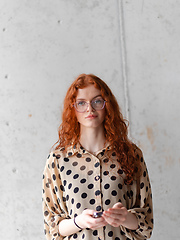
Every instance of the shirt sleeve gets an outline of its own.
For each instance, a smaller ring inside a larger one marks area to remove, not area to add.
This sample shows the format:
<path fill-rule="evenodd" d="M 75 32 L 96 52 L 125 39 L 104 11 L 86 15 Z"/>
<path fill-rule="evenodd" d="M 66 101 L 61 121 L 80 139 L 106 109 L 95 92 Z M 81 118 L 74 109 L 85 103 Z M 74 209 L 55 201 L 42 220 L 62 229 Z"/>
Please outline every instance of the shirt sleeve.
<path fill-rule="evenodd" d="M 136 192 L 137 192 L 134 206 L 130 209 L 128 211 L 136 215 L 138 222 L 138 229 L 136 230 L 130 230 L 126 229 L 127 235 L 129 235 L 130 233 L 131 238 L 129 239 L 139 239 L 137 240 L 147 239 L 151 237 L 153 228 L 153 212 L 152 197 L 151 186 L 149 178 L 147 169 L 142 153 L 140 149 L 136 149 L 136 153 L 137 159 L 138 157 L 141 162 L 141 175 L 136 181 Z"/>
<path fill-rule="evenodd" d="M 46 237 L 49 240 L 59 240 L 63 239 L 59 232 L 59 223 L 64 219 L 69 218 L 68 215 L 63 196 L 63 186 L 61 182 L 60 171 L 59 169 L 60 167 L 57 160 L 58 156 L 57 156 L 53 153 L 51 153 L 48 157 L 44 171 L 43 178 L 43 194 L 42 199 L 43 203 L 44 225 L 44 229 Z"/>

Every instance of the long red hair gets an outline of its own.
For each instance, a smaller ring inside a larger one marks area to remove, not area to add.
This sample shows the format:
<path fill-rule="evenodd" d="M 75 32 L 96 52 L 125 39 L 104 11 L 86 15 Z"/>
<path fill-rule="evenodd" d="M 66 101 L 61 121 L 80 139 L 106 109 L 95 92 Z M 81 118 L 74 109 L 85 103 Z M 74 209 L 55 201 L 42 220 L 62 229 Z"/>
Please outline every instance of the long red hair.
<path fill-rule="evenodd" d="M 128 129 L 126 123 L 126 121 L 123 117 L 116 99 L 109 88 L 106 83 L 96 76 L 92 74 L 80 74 L 77 78 L 71 85 L 68 90 L 64 100 L 64 107 L 62 115 L 62 122 L 58 130 L 59 140 L 55 143 L 57 144 L 56 149 L 62 148 L 66 148 L 72 145 L 76 145 L 78 143 L 80 136 L 80 126 L 78 122 L 75 114 L 75 110 L 73 104 L 75 103 L 78 89 L 82 89 L 93 83 L 94 87 L 100 90 L 103 98 L 106 102 L 105 109 L 106 111 L 104 123 L 104 130 L 106 141 L 110 143 L 116 153 L 122 168 L 126 174 L 126 182 L 130 184 L 140 170 L 140 163 L 136 157 L 134 152 L 135 148 L 133 143 L 128 139 Z"/>

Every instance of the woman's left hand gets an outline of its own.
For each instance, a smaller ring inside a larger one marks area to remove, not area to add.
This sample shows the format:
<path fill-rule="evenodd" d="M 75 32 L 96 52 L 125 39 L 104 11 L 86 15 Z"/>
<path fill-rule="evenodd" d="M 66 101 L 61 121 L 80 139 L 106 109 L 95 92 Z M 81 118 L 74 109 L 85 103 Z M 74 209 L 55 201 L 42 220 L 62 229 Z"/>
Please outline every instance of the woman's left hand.
<path fill-rule="evenodd" d="M 126 208 L 124 207 L 122 203 L 118 202 L 120 203 L 116 203 L 113 207 L 108 209 L 108 210 L 103 212 L 103 216 L 107 223 L 113 226 L 113 227 L 117 227 L 121 225 L 123 225 L 123 224 L 126 220 L 128 212 Z"/>
<path fill-rule="evenodd" d="M 108 210 L 103 212 L 103 218 L 104 218 L 106 222 L 114 227 L 118 227 L 121 225 L 128 228 L 132 230 L 134 230 L 138 228 L 138 223 L 137 219 L 135 215 L 129 212 L 128 211 L 126 207 L 124 207 L 122 203 L 119 202 L 115 204 L 114 205 L 113 207 L 108 209 Z"/>

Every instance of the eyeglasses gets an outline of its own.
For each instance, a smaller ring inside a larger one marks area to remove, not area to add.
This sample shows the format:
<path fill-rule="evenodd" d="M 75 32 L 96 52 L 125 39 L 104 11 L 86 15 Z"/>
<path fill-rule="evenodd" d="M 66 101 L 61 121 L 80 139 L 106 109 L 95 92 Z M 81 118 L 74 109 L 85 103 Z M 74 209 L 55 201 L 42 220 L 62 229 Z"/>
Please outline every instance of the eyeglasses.
<path fill-rule="evenodd" d="M 93 109 L 99 111 L 97 110 L 102 110 L 104 108 L 105 104 L 106 101 L 104 99 L 100 98 L 96 99 L 95 99 L 90 102 L 90 103 L 83 100 L 80 100 L 76 101 L 74 105 L 73 105 L 77 111 L 81 113 L 86 112 L 89 104 L 90 104 Z"/>

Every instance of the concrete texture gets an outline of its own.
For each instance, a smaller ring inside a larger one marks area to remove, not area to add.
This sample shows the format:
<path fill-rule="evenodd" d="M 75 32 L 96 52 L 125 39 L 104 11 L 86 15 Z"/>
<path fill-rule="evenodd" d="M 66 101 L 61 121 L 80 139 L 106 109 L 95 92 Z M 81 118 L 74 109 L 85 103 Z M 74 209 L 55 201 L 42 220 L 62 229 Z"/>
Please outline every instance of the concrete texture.
<path fill-rule="evenodd" d="M 179 204 L 180 200 L 179 187 L 180 151 L 179 147 L 180 139 L 180 132 L 178 126 L 180 119 L 178 96 L 180 89 L 180 63 L 179 59 L 180 47 L 180 17 L 179 13 L 180 1 L 154 0 L 149 1 L 141 0 L 137 1 L 99 0 L 56 0 L 52 1 L 48 0 L 0 0 L 0 7 L 1 11 L 0 18 L 0 117 L 0 178 L 1 182 L 0 219 L 1 224 L 0 239 L 14 240 L 45 239 L 43 232 L 43 220 L 41 208 L 41 179 L 47 155 L 50 148 L 57 139 L 57 129 L 60 122 L 61 107 L 67 88 L 77 75 L 83 72 L 96 74 L 108 83 L 118 100 L 124 114 L 130 120 L 130 137 L 142 148 L 149 171 L 152 184 L 154 204 L 155 224 L 152 240 L 178 240 L 180 235 L 180 209 Z"/>

